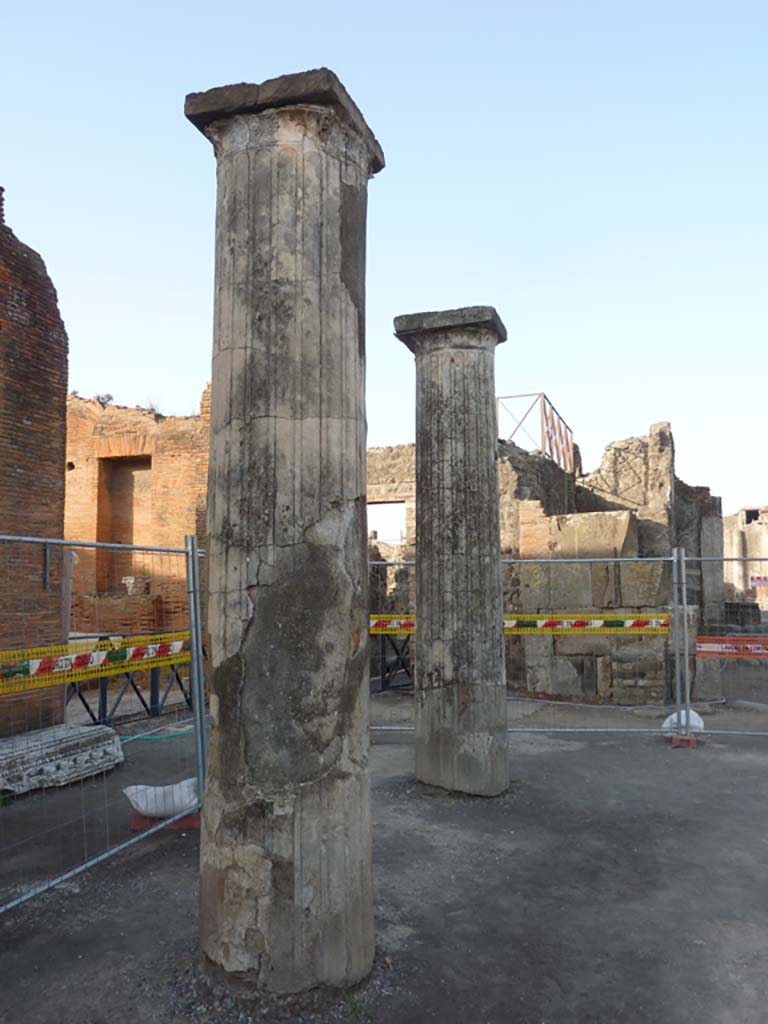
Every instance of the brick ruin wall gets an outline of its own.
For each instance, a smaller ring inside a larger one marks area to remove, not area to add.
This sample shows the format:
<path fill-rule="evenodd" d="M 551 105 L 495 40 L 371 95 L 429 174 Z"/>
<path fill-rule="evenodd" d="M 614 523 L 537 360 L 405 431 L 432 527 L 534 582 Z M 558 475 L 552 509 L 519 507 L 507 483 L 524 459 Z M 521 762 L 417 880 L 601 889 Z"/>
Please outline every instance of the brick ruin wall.
<path fill-rule="evenodd" d="M 183 547 L 185 534 L 195 534 L 204 545 L 209 429 L 209 389 L 201 402 L 201 416 L 165 417 L 148 409 L 119 407 L 70 395 L 67 405 L 67 423 L 65 536 L 70 539 L 171 548 Z M 78 549 L 73 570 L 72 631 L 94 633 L 156 633 L 188 628 L 184 555 Z"/>
<path fill-rule="evenodd" d="M 3 218 L 3 192 L 0 188 L 0 437 L 0 534 L 57 538 L 63 537 L 64 507 L 64 472 L 68 354 L 67 334 L 58 309 L 56 292 L 40 256 L 18 240 Z M 48 572 L 44 571 L 46 555 L 42 546 L 0 542 L 0 650 L 63 642 L 66 636 L 62 551 L 55 547 L 48 548 Z M 63 720 L 63 698 L 59 687 L 3 698 L 0 736 L 43 727 Z"/>

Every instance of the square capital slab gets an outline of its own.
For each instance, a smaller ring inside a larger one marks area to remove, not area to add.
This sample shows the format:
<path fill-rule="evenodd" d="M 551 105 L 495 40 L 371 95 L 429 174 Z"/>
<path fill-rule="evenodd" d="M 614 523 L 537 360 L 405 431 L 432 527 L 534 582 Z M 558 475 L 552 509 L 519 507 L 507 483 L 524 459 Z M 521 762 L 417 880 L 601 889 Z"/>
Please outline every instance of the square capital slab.
<path fill-rule="evenodd" d="M 185 115 L 204 135 L 207 126 L 216 121 L 228 119 L 243 114 L 252 114 L 273 108 L 300 105 L 316 105 L 333 107 L 341 118 L 355 130 L 369 146 L 371 153 L 371 173 L 375 174 L 384 167 L 384 155 L 382 149 L 358 108 L 335 73 L 326 67 L 282 76 L 258 84 L 242 83 L 216 87 L 203 92 L 188 94 L 185 101 Z"/>
<path fill-rule="evenodd" d="M 450 310 L 417 313 L 398 316 L 394 321 L 395 335 L 413 352 L 418 341 L 427 340 L 430 335 L 440 335 L 444 342 L 455 337 L 456 347 L 476 347 L 474 340 L 495 335 L 497 344 L 503 342 L 507 339 L 506 329 L 494 307 L 488 306 L 473 306 Z"/>

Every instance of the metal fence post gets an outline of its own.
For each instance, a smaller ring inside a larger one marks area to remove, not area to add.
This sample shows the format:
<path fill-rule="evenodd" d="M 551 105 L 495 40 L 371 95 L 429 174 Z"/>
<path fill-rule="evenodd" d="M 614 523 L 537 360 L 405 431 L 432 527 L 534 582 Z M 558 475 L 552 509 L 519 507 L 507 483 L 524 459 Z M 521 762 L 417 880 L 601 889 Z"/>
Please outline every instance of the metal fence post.
<path fill-rule="evenodd" d="M 684 679 L 684 704 L 685 708 L 684 727 L 684 735 L 688 736 L 690 732 L 690 711 L 691 683 L 690 672 L 689 639 L 686 557 L 685 548 L 679 548 L 680 566 L 680 580 L 682 596 L 683 653 Z"/>
<path fill-rule="evenodd" d="M 98 724 L 102 725 L 109 723 L 108 706 L 108 679 L 101 676 L 98 680 Z"/>
<path fill-rule="evenodd" d="M 682 699 L 680 657 L 680 627 L 679 576 L 679 547 L 674 547 L 672 553 L 672 593 L 673 615 L 673 640 L 674 662 L 674 686 L 678 734 L 683 732 Z"/>
<path fill-rule="evenodd" d="M 201 618 L 197 538 L 193 535 L 185 535 L 185 542 L 188 606 L 190 629 L 190 689 L 192 701 L 195 731 L 196 769 L 199 801 L 202 805 L 207 764 L 207 719 L 205 707 Z"/>
<path fill-rule="evenodd" d="M 151 717 L 158 717 L 160 712 L 160 669 L 156 667 L 150 670 L 150 700 L 149 704 Z"/>

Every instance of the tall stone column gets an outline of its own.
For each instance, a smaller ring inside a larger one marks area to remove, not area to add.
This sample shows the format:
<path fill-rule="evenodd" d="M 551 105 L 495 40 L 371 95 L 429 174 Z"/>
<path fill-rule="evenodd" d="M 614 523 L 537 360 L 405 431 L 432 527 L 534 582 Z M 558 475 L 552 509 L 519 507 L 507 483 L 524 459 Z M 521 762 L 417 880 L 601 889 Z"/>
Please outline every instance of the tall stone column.
<path fill-rule="evenodd" d="M 370 969 L 373 953 L 371 854 L 368 766 L 368 682 L 364 369 L 366 196 L 368 178 L 383 167 L 383 152 L 336 75 L 324 68 L 252 85 L 233 85 L 187 96 L 185 114 L 214 145 L 218 170 L 214 330 L 208 511 L 209 617 L 213 727 L 201 835 L 201 944 L 204 964 L 213 973 L 276 993 L 298 992 L 317 985 L 346 986 L 361 980 Z"/>
<path fill-rule="evenodd" d="M 494 370 L 494 346 L 506 339 L 506 330 L 492 307 L 471 307 L 455 310 L 399 316 L 395 320 L 395 333 L 416 356 L 416 775 L 420 781 L 451 790 L 486 796 L 496 796 L 508 787 L 506 698 L 501 587 Z"/>

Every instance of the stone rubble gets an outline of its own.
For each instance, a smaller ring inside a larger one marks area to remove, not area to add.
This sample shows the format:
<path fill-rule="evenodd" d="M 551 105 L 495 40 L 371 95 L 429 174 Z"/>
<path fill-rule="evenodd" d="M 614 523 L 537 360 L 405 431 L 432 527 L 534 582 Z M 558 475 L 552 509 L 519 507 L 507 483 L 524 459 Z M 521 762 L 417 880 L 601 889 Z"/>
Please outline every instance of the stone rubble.
<path fill-rule="evenodd" d="M 124 754 L 120 740 L 115 730 L 103 725 L 87 725 L 62 724 L 0 739 L 0 792 L 11 793 L 17 796 L 34 790 L 67 785 L 112 769 L 123 762 Z"/>

